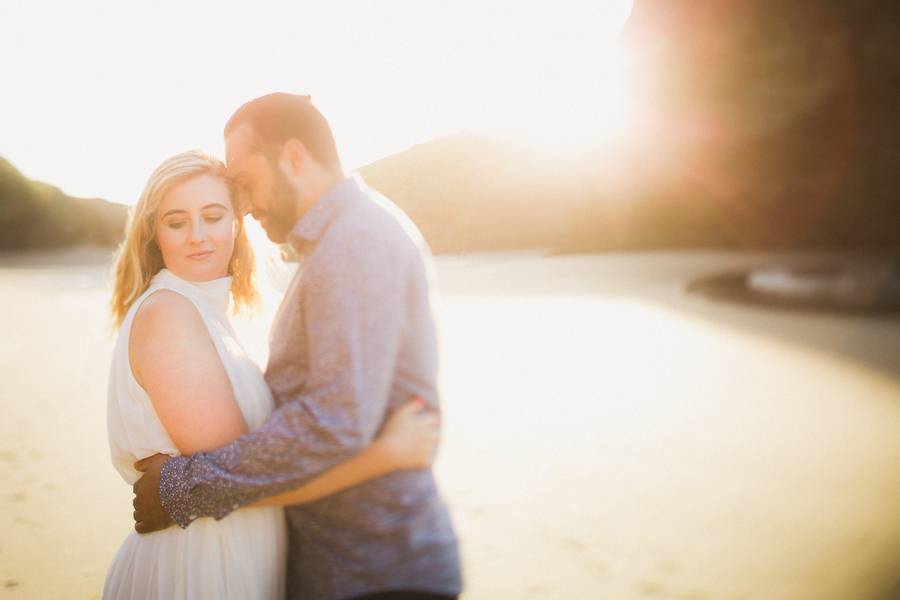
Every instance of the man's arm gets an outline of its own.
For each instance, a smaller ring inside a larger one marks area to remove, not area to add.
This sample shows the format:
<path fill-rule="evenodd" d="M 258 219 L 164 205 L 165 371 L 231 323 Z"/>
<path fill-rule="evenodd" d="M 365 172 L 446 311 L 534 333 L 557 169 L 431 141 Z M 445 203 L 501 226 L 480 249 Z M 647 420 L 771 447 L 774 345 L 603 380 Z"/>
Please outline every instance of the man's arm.
<path fill-rule="evenodd" d="M 379 435 L 365 450 L 306 482 L 298 488 L 259 500 L 252 505 L 286 506 L 313 502 L 355 486 L 370 479 L 398 470 L 428 468 L 433 462 L 439 440 L 440 418 L 437 412 L 425 409 L 424 399 L 417 398 L 393 412 Z"/>
<path fill-rule="evenodd" d="M 164 511 L 183 528 L 201 515 L 222 518 L 237 507 L 297 486 L 356 453 L 369 444 L 384 420 L 405 322 L 407 278 L 409 255 L 361 230 L 351 243 L 319 247 L 306 268 L 301 292 L 308 343 L 309 374 L 302 395 L 280 407 L 261 428 L 216 451 L 169 459 L 161 469 L 159 491 Z"/>

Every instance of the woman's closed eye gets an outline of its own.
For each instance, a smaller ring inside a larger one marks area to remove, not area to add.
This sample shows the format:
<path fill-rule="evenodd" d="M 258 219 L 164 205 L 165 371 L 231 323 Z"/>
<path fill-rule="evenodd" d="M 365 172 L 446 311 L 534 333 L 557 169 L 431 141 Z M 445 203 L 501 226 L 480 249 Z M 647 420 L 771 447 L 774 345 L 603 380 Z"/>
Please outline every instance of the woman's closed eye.
<path fill-rule="evenodd" d="M 226 214 L 217 212 L 203 215 L 203 220 L 205 223 L 212 224 L 220 222 Z M 176 230 L 184 227 L 190 223 L 187 219 L 174 219 L 165 222 L 165 225 L 170 228 Z"/>

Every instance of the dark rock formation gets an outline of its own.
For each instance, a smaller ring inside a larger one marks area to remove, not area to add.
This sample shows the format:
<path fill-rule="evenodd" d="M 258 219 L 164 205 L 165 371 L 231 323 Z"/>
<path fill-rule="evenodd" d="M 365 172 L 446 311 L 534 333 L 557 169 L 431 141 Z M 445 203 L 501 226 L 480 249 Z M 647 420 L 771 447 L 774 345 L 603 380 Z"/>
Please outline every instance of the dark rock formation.
<path fill-rule="evenodd" d="M 704 205 L 709 217 L 696 226 L 720 233 L 710 239 L 738 246 L 795 248 L 800 247 L 900 247 L 900 44 L 900 3 L 889 0 L 858 2 L 842 0 L 707 0 L 636 0 L 622 40 L 633 61 L 633 72 L 642 102 L 635 159 L 644 175 L 637 195 L 646 203 L 668 205 Z"/>
<path fill-rule="evenodd" d="M 786 309 L 827 311 L 877 315 L 900 313 L 900 274 L 896 263 L 883 256 L 859 255 L 843 255 L 835 256 L 821 255 L 783 260 L 779 263 L 746 271 L 710 275 L 691 282 L 687 287 L 687 291 L 714 299 Z"/>

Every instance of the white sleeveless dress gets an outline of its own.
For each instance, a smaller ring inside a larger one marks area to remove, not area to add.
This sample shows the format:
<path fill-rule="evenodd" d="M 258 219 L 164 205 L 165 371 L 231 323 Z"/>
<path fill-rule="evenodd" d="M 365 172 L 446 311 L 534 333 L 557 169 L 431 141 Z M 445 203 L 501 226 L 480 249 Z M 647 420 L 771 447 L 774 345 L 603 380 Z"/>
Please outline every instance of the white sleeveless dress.
<path fill-rule="evenodd" d="M 109 569 L 103 591 L 103 599 L 132 598 L 170 600 L 211 599 L 280 599 L 284 597 L 286 558 L 286 528 L 282 509 L 277 506 L 238 509 L 224 519 L 198 518 L 185 530 L 176 526 L 143 536 L 132 530 L 120 548 Z M 227 316 L 231 277 L 201 283 L 187 282 L 165 269 L 154 277 L 148 290 L 134 303 L 123 321 L 113 355 L 108 390 L 108 431 L 113 465 L 130 486 L 141 476 L 133 467 L 133 462 L 157 453 L 180 454 L 160 422 L 148 396 L 133 376 L 128 355 L 128 344 L 134 316 L 142 301 L 161 288 L 177 292 L 192 302 L 202 317 L 232 385 L 235 398 L 251 431 L 263 424 L 273 410 L 273 400 L 259 368 L 246 354 L 236 337 Z"/>

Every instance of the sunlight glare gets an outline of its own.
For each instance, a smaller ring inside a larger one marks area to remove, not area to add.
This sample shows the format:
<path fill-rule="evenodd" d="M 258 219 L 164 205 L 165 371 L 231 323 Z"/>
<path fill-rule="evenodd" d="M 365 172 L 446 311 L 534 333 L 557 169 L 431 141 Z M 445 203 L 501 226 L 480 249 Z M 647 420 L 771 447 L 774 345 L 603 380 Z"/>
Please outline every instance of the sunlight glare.
<path fill-rule="evenodd" d="M 527 100 L 510 102 L 510 110 L 499 121 L 499 130 L 525 140 L 530 146 L 555 155 L 570 155 L 605 146 L 626 133 L 631 115 L 631 97 L 626 58 L 622 50 L 615 48 L 608 51 L 591 66 L 584 65 L 582 71 L 558 85 L 529 96 Z"/>
<path fill-rule="evenodd" d="M 462 131 L 515 131 L 550 151 L 582 146 L 602 140 L 622 124 L 628 101 L 614 45 L 630 13 L 631 0 L 566 0 L 554 3 L 400 0 L 286 4 L 261 0 L 250 10 L 236 4 L 199 0 L 191 3 L 115 4 L 94 0 L 74 4 L 37 0 L 0 7 L 0 53 L 29 59 L 10 61 L 4 74 L 6 93 L 0 123 L 4 144 L 0 151 L 28 176 L 55 184 L 70 194 L 134 204 L 149 173 L 167 156 L 195 146 L 222 155 L 222 126 L 234 109 L 250 98 L 276 90 L 310 94 L 332 124 L 345 168 L 355 169 L 415 145 Z M 61 102 L 60 90 L 86 89 L 85 94 L 69 94 Z"/>

